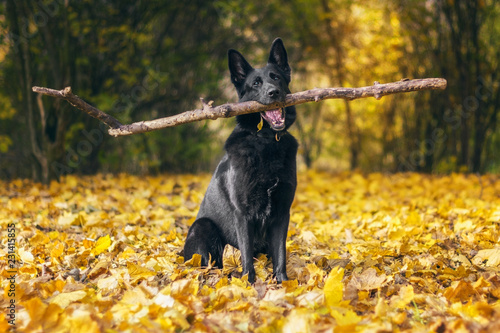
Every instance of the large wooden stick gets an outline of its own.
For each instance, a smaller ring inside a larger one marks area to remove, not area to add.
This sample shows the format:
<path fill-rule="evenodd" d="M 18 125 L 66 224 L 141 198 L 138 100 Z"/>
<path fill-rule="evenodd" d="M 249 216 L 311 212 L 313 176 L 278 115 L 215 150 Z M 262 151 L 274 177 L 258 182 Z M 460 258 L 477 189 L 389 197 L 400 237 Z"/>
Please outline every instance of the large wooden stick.
<path fill-rule="evenodd" d="M 88 104 L 77 96 L 73 94 L 70 87 L 60 90 L 56 90 L 43 87 L 33 87 L 32 91 L 50 96 L 64 99 L 77 108 L 98 119 L 110 127 L 108 133 L 114 137 L 142 133 L 206 119 L 227 118 L 249 113 L 258 112 L 289 106 L 310 102 L 317 102 L 327 99 L 343 99 L 352 100 L 360 98 L 373 97 L 379 99 L 383 96 L 400 93 L 424 90 L 442 90 L 446 88 L 447 80 L 440 78 L 409 80 L 405 79 L 398 82 L 383 84 L 376 83 L 372 86 L 357 88 L 317 88 L 287 95 L 285 102 L 266 105 L 253 101 L 238 103 L 229 103 L 214 107 L 211 102 L 207 103 L 201 98 L 202 108 L 181 113 L 173 116 L 127 124 L 122 124 L 115 118 Z"/>

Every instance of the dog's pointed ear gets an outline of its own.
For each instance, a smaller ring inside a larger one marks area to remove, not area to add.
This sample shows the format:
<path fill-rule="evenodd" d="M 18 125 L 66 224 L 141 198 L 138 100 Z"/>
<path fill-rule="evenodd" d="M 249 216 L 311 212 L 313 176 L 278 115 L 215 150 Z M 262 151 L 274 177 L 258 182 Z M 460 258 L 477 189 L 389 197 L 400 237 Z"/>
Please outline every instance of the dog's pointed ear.
<path fill-rule="evenodd" d="M 288 59 L 286 50 L 282 41 L 281 38 L 276 38 L 272 44 L 268 61 L 269 64 L 273 64 L 277 66 L 282 70 L 286 77 L 286 79 L 289 83 L 291 79 L 291 69 L 288 63 Z"/>
<path fill-rule="evenodd" d="M 247 76 L 253 69 L 253 68 L 245 59 L 239 52 L 231 48 L 228 52 L 228 61 L 231 78 L 232 83 L 237 87 L 241 86 Z"/>

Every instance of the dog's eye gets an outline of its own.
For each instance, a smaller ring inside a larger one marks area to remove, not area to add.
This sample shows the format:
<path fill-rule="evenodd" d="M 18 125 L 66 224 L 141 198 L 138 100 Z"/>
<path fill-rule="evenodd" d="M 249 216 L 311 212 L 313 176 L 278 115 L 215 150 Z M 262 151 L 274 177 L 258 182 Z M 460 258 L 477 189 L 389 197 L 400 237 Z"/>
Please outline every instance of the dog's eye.
<path fill-rule="evenodd" d="M 260 84 L 260 80 L 255 80 L 257 81 L 254 81 L 253 85 L 255 86 L 259 86 Z"/>
<path fill-rule="evenodd" d="M 270 76 L 271 79 L 274 80 L 278 80 L 279 79 L 278 75 L 277 75 L 273 73 L 271 73 Z"/>

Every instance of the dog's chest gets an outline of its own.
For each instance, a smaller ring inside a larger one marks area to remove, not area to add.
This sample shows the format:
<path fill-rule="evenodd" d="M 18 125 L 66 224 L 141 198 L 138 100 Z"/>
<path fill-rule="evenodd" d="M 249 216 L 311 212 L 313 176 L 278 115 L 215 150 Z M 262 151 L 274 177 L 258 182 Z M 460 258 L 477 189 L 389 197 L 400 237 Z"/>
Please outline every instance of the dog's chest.
<path fill-rule="evenodd" d="M 253 152 L 254 156 L 250 159 L 254 163 L 239 171 L 248 175 L 247 184 L 249 191 L 253 194 L 248 206 L 255 208 L 255 213 L 260 219 L 265 218 L 270 216 L 275 208 L 274 206 L 281 204 L 279 198 L 285 184 L 289 184 L 290 186 L 294 186 L 295 178 L 295 162 L 292 158 L 287 146 L 280 147 L 279 143 L 258 146 Z"/>
<path fill-rule="evenodd" d="M 276 189 L 279 182 L 290 182 L 295 172 L 294 161 L 294 157 L 287 145 L 279 142 L 272 141 L 264 144 L 254 143 L 254 146 L 246 150 L 245 163 L 242 164 L 243 167 L 240 171 L 247 174 L 251 174 L 254 178 L 248 180 L 259 186 L 266 196 L 271 193 Z"/>
<path fill-rule="evenodd" d="M 276 210 L 276 206 L 292 204 L 290 202 L 284 202 L 280 199 L 282 192 L 294 192 L 296 184 L 296 174 L 295 159 L 297 147 L 296 140 L 290 135 L 286 135 L 278 141 L 274 137 L 259 137 L 255 135 L 236 134 L 226 142 L 227 160 L 231 167 L 231 178 L 237 188 L 234 188 L 239 195 L 237 200 L 246 209 L 246 215 L 259 219 L 264 219 L 270 216 Z"/>

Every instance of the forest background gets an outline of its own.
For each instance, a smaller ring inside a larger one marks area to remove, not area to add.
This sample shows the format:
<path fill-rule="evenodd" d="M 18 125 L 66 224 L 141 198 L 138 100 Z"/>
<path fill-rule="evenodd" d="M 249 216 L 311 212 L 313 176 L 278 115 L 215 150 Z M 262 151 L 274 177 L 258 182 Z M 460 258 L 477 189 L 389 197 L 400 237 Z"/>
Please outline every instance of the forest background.
<path fill-rule="evenodd" d="M 200 107 L 199 97 L 215 101 L 216 105 L 237 101 L 227 70 L 227 50 L 232 47 L 242 52 L 252 65 L 263 66 L 272 40 L 278 36 L 284 39 L 293 73 L 291 92 L 321 87 L 356 87 L 396 81 L 405 78 L 443 77 L 449 81 L 447 90 L 394 95 L 379 100 L 331 101 L 298 106 L 298 120 L 292 132 L 300 142 L 299 166 L 334 171 L 356 169 L 366 172 L 379 171 L 389 172 L 414 171 L 431 173 L 500 171 L 499 91 L 500 29 L 500 3 L 496 1 L 432 0 L 361 1 L 327 0 L 205 1 L 201 0 L 169 1 L 8 0 L 0 2 L 0 179 L 29 178 L 47 183 L 65 174 L 126 173 L 139 174 L 212 171 L 222 153 L 223 143 L 234 124 L 234 119 L 200 122 L 149 133 L 118 138 L 108 137 L 106 127 L 63 101 L 37 95 L 30 90 L 34 85 L 60 89 L 70 85 L 76 94 L 124 123 L 167 116 Z"/>

